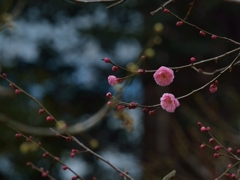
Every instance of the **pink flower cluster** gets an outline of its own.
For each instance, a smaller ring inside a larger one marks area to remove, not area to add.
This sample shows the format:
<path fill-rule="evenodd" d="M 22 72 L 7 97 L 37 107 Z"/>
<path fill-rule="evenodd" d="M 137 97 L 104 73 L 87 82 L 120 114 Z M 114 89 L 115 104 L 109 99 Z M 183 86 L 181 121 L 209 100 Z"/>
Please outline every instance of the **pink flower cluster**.
<path fill-rule="evenodd" d="M 162 86 L 166 86 L 172 83 L 174 78 L 174 73 L 172 69 L 162 66 L 153 74 L 153 76 L 155 81 L 158 85 Z M 162 108 L 168 112 L 173 113 L 178 106 L 180 106 L 180 104 L 173 94 L 168 93 L 164 93 L 160 99 L 160 104 Z M 108 76 L 108 83 L 112 86 L 114 86 L 123 82 L 124 78 L 117 78 L 117 77 L 113 75 L 109 75 L 111 76 Z M 139 106 L 135 103 L 130 103 L 129 108 L 130 109 L 134 109 Z M 122 110 L 126 107 L 125 106 L 119 105 L 117 109 Z M 110 99 L 112 94 L 108 93 L 107 96 L 108 99 Z M 155 111 L 153 110 L 154 111 L 150 111 L 149 114 L 153 115 Z M 142 73 L 142 71 L 139 72 Z"/>
<path fill-rule="evenodd" d="M 161 86 L 166 86 L 170 84 L 170 82 L 171 84 L 174 78 L 174 74 L 173 70 L 170 69 L 166 67 L 162 66 L 154 73 L 154 75 L 153 76 L 156 83 Z"/>
<path fill-rule="evenodd" d="M 168 93 L 164 93 L 162 97 L 160 99 L 160 104 L 164 110 L 166 110 L 168 112 L 173 113 L 175 110 L 180 104 L 178 100 L 177 100 L 173 94 Z"/>

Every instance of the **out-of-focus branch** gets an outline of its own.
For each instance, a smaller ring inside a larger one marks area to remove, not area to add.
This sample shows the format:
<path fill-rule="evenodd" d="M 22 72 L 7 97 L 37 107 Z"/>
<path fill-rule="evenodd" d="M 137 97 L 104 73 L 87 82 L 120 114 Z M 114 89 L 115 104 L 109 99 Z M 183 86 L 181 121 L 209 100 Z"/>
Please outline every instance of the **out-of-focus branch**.
<path fill-rule="evenodd" d="M 174 179 L 176 172 L 176 170 L 173 170 L 173 171 L 166 175 L 162 180 L 170 180 Z"/>
<path fill-rule="evenodd" d="M 190 6 L 188 11 L 184 19 L 184 20 L 188 20 L 187 19 L 189 16 L 193 8 L 195 1 L 196 0 L 193 0 L 193 2 L 189 4 Z"/>
<path fill-rule="evenodd" d="M 3 12 L 0 15 L 0 31 L 3 30 L 7 29 L 8 27 L 12 27 L 12 21 L 16 19 L 22 11 L 25 6 L 27 1 L 25 0 L 21 0 L 16 3 L 15 1 L 9 2 L 11 1 L 6 1 L 3 3 L 7 2 L 5 3 L 9 3 L 11 4 L 7 5 Z M 8 9 L 13 9 L 11 12 L 7 12 L 10 10 Z M 12 8 L 12 3 L 15 6 Z"/>
<path fill-rule="evenodd" d="M 22 0 L 18 1 L 18 2 L 11 13 L 14 20 L 15 19 L 16 19 L 22 11 L 25 6 L 27 2 L 26 0 Z"/>
<path fill-rule="evenodd" d="M 125 0 L 72 0 L 75 1 L 77 3 L 84 2 L 82 3 L 87 3 L 102 2 L 111 2 L 116 1 L 118 2 L 111 4 L 113 5 L 111 5 L 106 8 L 110 8 L 119 4 L 123 3 Z"/>
<path fill-rule="evenodd" d="M 63 129 L 55 128 L 50 128 L 61 134 L 63 134 L 67 133 L 72 135 L 81 133 L 86 131 L 93 127 L 102 120 L 105 115 L 109 112 L 110 108 L 107 106 L 103 106 L 97 113 L 93 115 L 85 121 L 84 122 L 80 122 L 76 124 Z M 33 135 L 48 136 L 53 136 L 57 134 L 49 128 L 45 127 L 44 128 L 31 126 L 21 123 L 18 121 L 12 119 L 5 115 L 0 113 L 0 122 L 10 126 L 16 129 L 21 132 L 26 133 Z"/>

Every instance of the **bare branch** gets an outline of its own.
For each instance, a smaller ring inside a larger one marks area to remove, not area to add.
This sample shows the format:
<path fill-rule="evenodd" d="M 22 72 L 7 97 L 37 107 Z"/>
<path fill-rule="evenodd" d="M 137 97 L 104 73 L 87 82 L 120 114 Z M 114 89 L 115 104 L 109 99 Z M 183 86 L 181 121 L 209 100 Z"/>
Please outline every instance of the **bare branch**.
<path fill-rule="evenodd" d="M 173 0 L 169 0 L 166 2 L 160 7 L 154 11 L 151 12 L 152 16 L 153 15 L 159 11 L 163 9 L 163 7 L 164 7 L 170 3 L 175 1 Z"/>
<path fill-rule="evenodd" d="M 86 121 L 78 123 L 74 125 L 63 129 L 53 128 L 52 129 L 62 134 L 68 133 L 72 135 L 74 134 L 78 134 L 86 131 L 93 127 L 102 120 L 105 115 L 109 112 L 110 108 L 106 106 L 104 106 L 95 114 L 86 120 Z M 36 127 L 24 124 L 10 118 L 5 115 L 0 113 L 0 122 L 4 123 L 12 127 L 17 129 L 19 131 L 30 134 L 34 135 L 47 136 L 53 136 L 57 134 L 51 130 L 49 129 L 51 128 L 46 128 Z"/>
<path fill-rule="evenodd" d="M 74 141 L 88 152 L 95 156 L 96 157 L 110 166 L 118 172 L 122 174 L 127 178 L 131 180 L 135 180 L 132 178 L 127 174 L 123 171 L 122 171 L 112 164 L 107 160 L 103 158 L 103 157 L 92 151 L 84 145 L 74 137 L 72 135 L 72 138 Z"/>
<path fill-rule="evenodd" d="M 236 62 L 239 58 L 240 56 L 240 52 L 237 57 L 232 61 L 232 64 L 231 62 L 229 66 L 228 66 L 222 71 L 214 78 L 203 86 L 197 89 L 196 89 L 189 93 L 183 96 L 177 98 L 177 99 L 181 99 L 191 95 L 196 92 L 203 89 L 207 86 L 214 82 L 216 80 L 224 73 L 228 70 L 232 68 L 232 67 Z"/>
<path fill-rule="evenodd" d="M 173 170 L 173 171 L 166 175 L 162 180 L 171 180 L 175 177 L 176 173 L 176 170 Z"/>
<path fill-rule="evenodd" d="M 123 3 L 125 0 L 72 0 L 78 3 L 80 2 L 87 3 L 103 2 L 108 2 L 119 1 L 107 7 L 108 8 L 110 8 L 119 4 Z"/>

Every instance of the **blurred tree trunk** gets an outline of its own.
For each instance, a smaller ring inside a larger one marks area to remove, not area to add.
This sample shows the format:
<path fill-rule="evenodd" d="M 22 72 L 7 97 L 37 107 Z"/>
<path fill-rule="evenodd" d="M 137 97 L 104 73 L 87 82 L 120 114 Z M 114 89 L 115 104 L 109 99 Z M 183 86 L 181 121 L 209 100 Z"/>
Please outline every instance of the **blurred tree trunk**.
<path fill-rule="evenodd" d="M 145 115 L 144 120 L 144 125 L 145 131 L 143 139 L 144 146 L 143 153 L 144 179 L 158 180 L 164 175 L 160 173 L 164 171 L 164 167 L 162 167 L 160 160 L 162 156 L 167 156 L 169 151 L 169 125 L 168 116 L 169 116 L 165 111 L 161 110 L 157 110 L 155 114 L 153 116 L 149 116 L 148 114 Z M 153 84 L 148 84 L 145 89 L 145 104 L 152 104 L 156 102 L 156 98 L 158 99 L 157 102 L 158 104 L 163 93 L 163 90 L 159 90 L 159 88 L 157 88 L 156 84 L 152 83 Z M 168 172 L 168 169 L 165 169 L 165 172 Z"/>

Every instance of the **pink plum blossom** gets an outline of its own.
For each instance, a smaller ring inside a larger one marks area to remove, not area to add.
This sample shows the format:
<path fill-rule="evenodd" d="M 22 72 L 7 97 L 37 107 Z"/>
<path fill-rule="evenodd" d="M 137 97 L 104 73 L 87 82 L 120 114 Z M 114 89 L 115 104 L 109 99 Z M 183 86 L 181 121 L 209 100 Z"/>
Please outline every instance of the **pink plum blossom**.
<path fill-rule="evenodd" d="M 161 86 L 166 86 L 170 84 L 170 82 L 171 84 L 174 78 L 174 74 L 173 70 L 170 69 L 166 67 L 162 66 L 154 73 L 154 75 L 153 76 L 156 83 Z"/>
<path fill-rule="evenodd" d="M 108 77 L 108 83 L 112 86 L 116 85 L 117 83 L 118 85 L 118 78 L 115 76 L 111 75 L 109 76 Z"/>
<path fill-rule="evenodd" d="M 180 104 L 178 100 L 177 100 L 173 94 L 168 93 L 164 93 L 160 99 L 160 104 L 164 110 L 166 110 L 168 112 L 173 113 L 175 110 Z"/>

